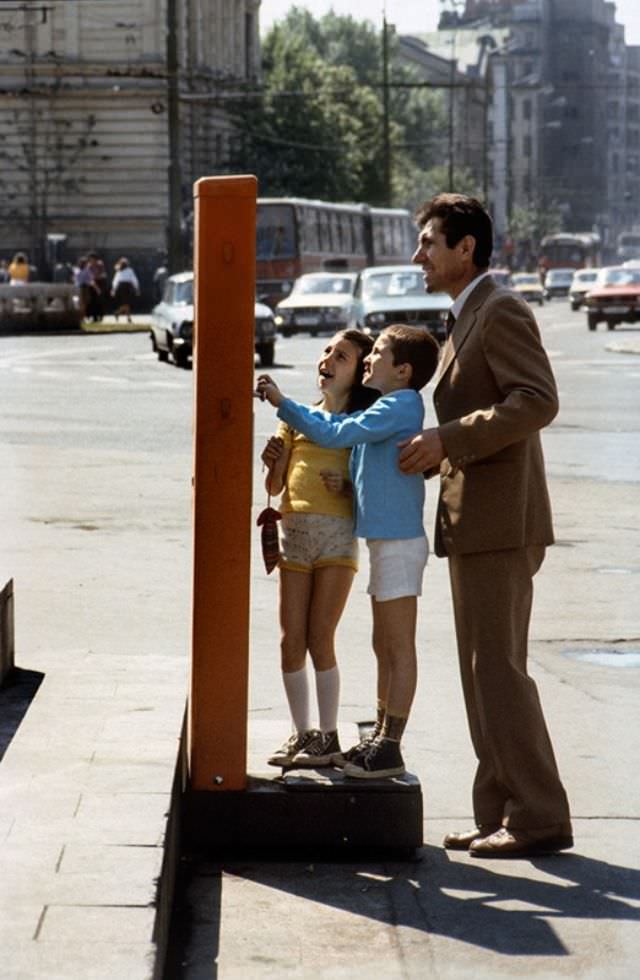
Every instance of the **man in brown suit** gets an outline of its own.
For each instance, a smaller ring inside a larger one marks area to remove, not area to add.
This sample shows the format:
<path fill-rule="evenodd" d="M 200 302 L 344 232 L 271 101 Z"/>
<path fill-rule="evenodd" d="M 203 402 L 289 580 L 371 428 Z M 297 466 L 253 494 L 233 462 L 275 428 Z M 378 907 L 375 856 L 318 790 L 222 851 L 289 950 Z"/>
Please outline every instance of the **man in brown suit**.
<path fill-rule="evenodd" d="M 462 683 L 471 736 L 478 763 L 473 789 L 474 830 L 446 835 L 444 847 L 468 850 L 475 857 L 515 857 L 559 851 L 574 845 L 568 803 L 558 772 L 535 683 L 527 674 L 527 646 L 534 577 L 554 536 L 539 431 L 552 421 L 558 410 L 557 389 L 535 320 L 526 302 L 495 283 L 487 271 L 493 244 L 491 219 L 478 200 L 455 194 L 442 194 L 423 205 L 418 214 L 419 238 L 413 261 L 423 267 L 426 291 L 446 291 L 454 301 L 433 397 L 439 425 L 403 442 L 398 463 L 404 472 L 441 472 L 435 536 L 435 553 L 448 557 Z"/>

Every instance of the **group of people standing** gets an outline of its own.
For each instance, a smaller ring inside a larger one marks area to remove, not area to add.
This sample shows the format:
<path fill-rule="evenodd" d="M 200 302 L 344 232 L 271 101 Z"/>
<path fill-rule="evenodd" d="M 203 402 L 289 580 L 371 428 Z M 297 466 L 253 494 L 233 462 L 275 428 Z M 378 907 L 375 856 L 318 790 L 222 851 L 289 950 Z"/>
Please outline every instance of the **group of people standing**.
<path fill-rule="evenodd" d="M 119 258 L 114 265 L 114 274 L 110 284 L 104 261 L 93 251 L 79 259 L 73 273 L 74 284 L 79 287 L 81 308 L 83 319 L 89 319 L 97 322 L 101 320 L 111 307 L 117 320 L 120 315 L 125 316 L 131 323 L 131 309 L 136 297 L 140 294 L 140 287 L 136 274 L 126 257 Z"/>
<path fill-rule="evenodd" d="M 73 283 L 79 289 L 82 318 L 98 322 L 110 311 L 114 312 L 115 317 L 124 316 L 131 322 L 131 309 L 140 291 L 139 281 L 128 259 L 124 256 L 115 261 L 113 277 L 110 282 L 104 261 L 97 253 L 92 251 L 78 259 L 74 267 L 64 263 L 57 263 L 53 273 L 54 282 Z M 0 284 L 24 285 L 31 281 L 36 270 L 31 267 L 25 253 L 17 252 L 9 263 L 0 259 Z"/>
<path fill-rule="evenodd" d="M 343 331 L 329 341 L 317 365 L 321 402 L 310 409 L 286 397 L 268 374 L 258 378 L 257 395 L 277 408 L 280 426 L 263 451 L 269 493 L 283 492 L 280 573 L 281 664 L 294 732 L 268 761 L 277 766 L 342 766 L 347 777 L 364 779 L 397 776 L 405 772 L 401 744 L 416 689 L 417 663 L 415 639 L 417 604 L 429 550 L 422 517 L 426 480 L 440 477 L 434 542 L 436 555 L 448 558 L 460 672 L 470 733 L 478 763 L 472 792 L 475 827 L 445 835 L 445 848 L 468 850 L 473 857 L 519 857 L 561 851 L 573 845 L 569 805 L 561 782 L 535 683 L 527 671 L 528 635 L 535 575 L 554 536 L 539 432 L 558 412 L 557 388 L 536 321 L 527 303 L 495 282 L 488 272 L 493 244 L 492 220 L 480 202 L 464 195 L 442 194 L 425 203 L 416 215 L 419 233 L 413 261 L 423 269 L 426 292 L 446 291 L 453 300 L 442 352 L 428 333 L 396 324 L 383 330 L 374 343 L 358 331 Z M 377 666 L 377 719 L 374 729 L 343 752 L 336 733 L 340 686 L 333 639 L 357 568 L 357 538 L 365 539 L 369 553 L 373 648 Z M 437 371 L 433 399 L 437 424 L 423 429 L 424 407 L 420 391 Z M 313 662 L 319 713 L 318 727 L 311 725 L 306 664 L 307 653 Z"/>

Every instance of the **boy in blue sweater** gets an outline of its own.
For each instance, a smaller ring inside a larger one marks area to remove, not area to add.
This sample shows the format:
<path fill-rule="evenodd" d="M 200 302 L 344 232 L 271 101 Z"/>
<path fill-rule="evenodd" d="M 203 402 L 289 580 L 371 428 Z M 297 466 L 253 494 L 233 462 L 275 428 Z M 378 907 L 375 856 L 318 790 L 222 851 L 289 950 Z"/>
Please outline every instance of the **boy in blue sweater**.
<path fill-rule="evenodd" d="M 350 468 L 354 497 L 355 535 L 366 539 L 370 555 L 370 578 L 368 591 L 371 596 L 373 621 L 373 646 L 377 661 L 378 714 L 376 726 L 371 734 L 343 755 L 345 775 L 360 778 L 375 778 L 399 775 L 405 771 L 400 745 L 416 689 L 417 665 L 415 642 L 417 598 L 421 593 L 422 578 L 428 555 L 428 544 L 423 525 L 424 475 L 403 476 L 397 465 L 398 442 L 423 428 L 424 406 L 419 392 L 437 370 L 439 346 L 427 331 L 394 324 L 382 331 L 365 361 L 363 384 L 380 391 L 381 395 L 367 410 L 349 415 L 332 415 L 320 409 L 309 408 L 285 397 L 268 375 L 258 377 L 257 394 L 278 409 L 278 417 L 319 445 L 330 447 L 352 447 Z"/>

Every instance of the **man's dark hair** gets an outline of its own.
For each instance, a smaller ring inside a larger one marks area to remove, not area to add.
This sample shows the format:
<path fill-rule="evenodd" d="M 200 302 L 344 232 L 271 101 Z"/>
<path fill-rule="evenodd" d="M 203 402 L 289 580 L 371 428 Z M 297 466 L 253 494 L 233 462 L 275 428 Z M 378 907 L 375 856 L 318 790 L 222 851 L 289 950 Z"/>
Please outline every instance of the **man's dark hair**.
<path fill-rule="evenodd" d="M 441 193 L 423 204 L 418 210 L 415 216 L 418 226 L 421 230 L 429 220 L 438 219 L 448 247 L 452 248 L 466 235 L 472 235 L 476 242 L 472 258 L 475 266 L 479 269 L 485 269 L 489 267 L 493 246 L 493 227 L 491 218 L 482 203 L 475 198 L 455 193 Z"/>
<path fill-rule="evenodd" d="M 408 363 L 412 369 L 410 387 L 417 391 L 421 390 L 435 373 L 439 361 L 440 348 L 433 336 L 425 329 L 410 327 L 400 324 L 393 324 L 383 330 L 381 335 L 388 338 L 394 365 Z"/>

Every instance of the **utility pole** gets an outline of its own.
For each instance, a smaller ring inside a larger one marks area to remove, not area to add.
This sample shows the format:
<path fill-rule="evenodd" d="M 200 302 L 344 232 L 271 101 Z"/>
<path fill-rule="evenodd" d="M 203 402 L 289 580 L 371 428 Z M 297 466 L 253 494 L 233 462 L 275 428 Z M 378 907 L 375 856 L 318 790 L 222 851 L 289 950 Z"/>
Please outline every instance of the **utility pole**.
<path fill-rule="evenodd" d="M 386 11 L 383 11 L 382 54 L 383 80 L 383 168 L 385 205 L 390 208 L 392 201 L 392 166 L 390 132 L 390 107 L 389 103 L 390 95 L 389 70 L 388 27 L 386 16 Z"/>
<path fill-rule="evenodd" d="M 167 79 L 167 114 L 169 161 L 168 170 L 169 208 L 168 233 L 168 269 L 170 274 L 182 271 L 184 267 L 182 224 L 182 198 L 180 156 L 178 46 L 177 15 L 177 0 L 167 0 L 166 43 Z"/>

